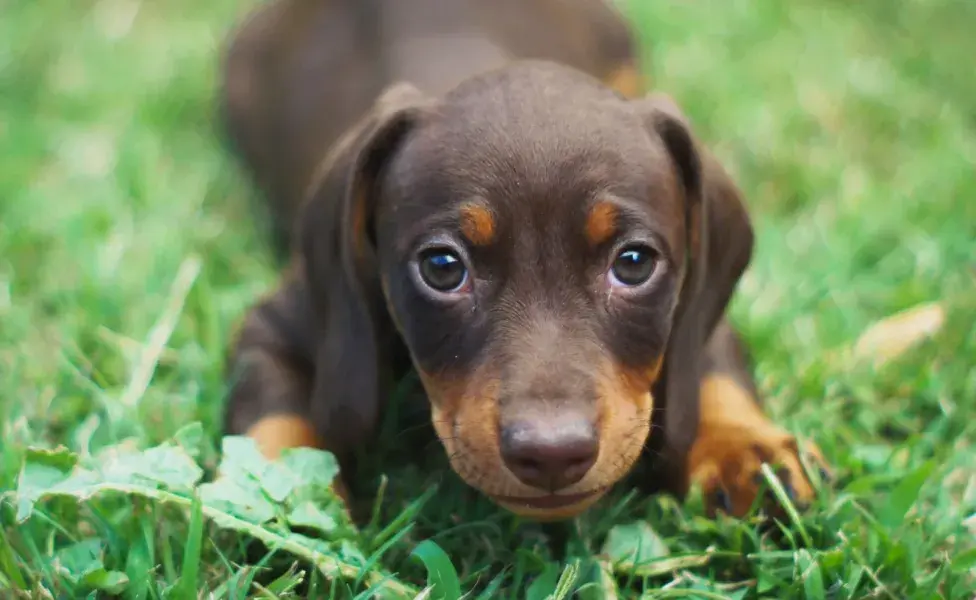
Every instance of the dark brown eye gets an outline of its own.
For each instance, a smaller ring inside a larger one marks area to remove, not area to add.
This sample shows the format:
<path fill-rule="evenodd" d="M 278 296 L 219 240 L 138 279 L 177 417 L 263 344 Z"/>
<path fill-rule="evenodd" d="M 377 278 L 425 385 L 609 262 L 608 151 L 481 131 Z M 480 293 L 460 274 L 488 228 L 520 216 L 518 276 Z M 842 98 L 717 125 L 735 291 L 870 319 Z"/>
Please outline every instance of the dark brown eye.
<path fill-rule="evenodd" d="M 424 283 L 433 289 L 440 292 L 451 292 L 461 288 L 467 279 L 467 270 L 462 260 L 454 251 L 443 248 L 434 248 L 422 252 L 420 256 L 419 268 L 421 277 Z"/>
<path fill-rule="evenodd" d="M 657 263 L 655 251 L 645 246 L 632 246 L 622 249 L 613 262 L 610 273 L 614 283 L 629 287 L 637 286 L 647 281 L 653 274 Z"/>

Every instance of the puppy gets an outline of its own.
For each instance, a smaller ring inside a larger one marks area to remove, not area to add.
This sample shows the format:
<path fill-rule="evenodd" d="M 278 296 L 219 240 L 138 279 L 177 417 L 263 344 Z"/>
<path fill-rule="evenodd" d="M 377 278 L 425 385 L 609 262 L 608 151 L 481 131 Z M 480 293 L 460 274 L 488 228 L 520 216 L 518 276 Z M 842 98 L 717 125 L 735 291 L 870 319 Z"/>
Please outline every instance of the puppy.
<path fill-rule="evenodd" d="M 694 480 L 705 486 L 710 509 L 745 515 L 758 495 L 760 464 L 774 462 L 799 503 L 814 496 L 795 439 L 763 415 L 740 342 L 724 313 L 751 256 L 754 235 L 738 189 L 714 157 L 699 143 L 677 105 L 661 95 L 640 97 L 634 46 L 621 16 L 600 0 L 394 0 L 362 2 L 280 0 L 257 10 L 233 39 L 227 63 L 223 104 L 229 139 L 270 203 L 281 247 L 294 257 L 280 288 L 249 311 L 230 356 L 231 380 L 227 433 L 251 435 L 272 458 L 286 446 L 313 445 L 333 451 L 346 469 L 348 457 L 372 443 L 392 384 L 411 368 L 417 371 L 429 400 L 432 424 L 459 477 L 515 513 L 546 520 L 571 518 L 589 507 L 639 464 L 642 488 L 683 496 Z"/>

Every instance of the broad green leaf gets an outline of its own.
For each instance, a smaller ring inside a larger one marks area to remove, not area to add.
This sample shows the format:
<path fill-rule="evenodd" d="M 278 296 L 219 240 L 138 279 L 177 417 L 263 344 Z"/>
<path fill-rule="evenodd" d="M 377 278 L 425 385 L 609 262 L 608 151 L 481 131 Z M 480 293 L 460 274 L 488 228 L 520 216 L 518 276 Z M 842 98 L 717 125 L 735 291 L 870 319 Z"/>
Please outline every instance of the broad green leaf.
<path fill-rule="evenodd" d="M 344 560 L 352 564 L 359 565 L 365 565 L 368 561 L 362 550 L 354 543 L 349 540 L 341 540 L 339 543 L 339 556 Z"/>
<path fill-rule="evenodd" d="M 21 522 L 30 517 L 35 502 L 50 498 L 69 498 L 80 503 L 98 494 L 122 494 L 191 509 L 193 487 L 201 503 L 194 527 L 202 527 L 201 515 L 220 527 L 230 529 L 259 540 L 269 548 L 279 548 L 309 562 L 328 579 L 360 580 L 372 586 L 382 581 L 390 594 L 411 597 L 417 594 L 412 587 L 388 576 L 368 563 L 354 543 L 346 539 L 334 543 L 279 531 L 276 517 L 290 515 L 328 532 L 336 523 L 341 527 L 350 526 L 344 512 L 329 516 L 315 500 L 297 501 L 287 490 L 306 490 L 310 496 L 333 502 L 337 496 L 323 493 L 336 471 L 332 456 L 298 453 L 288 461 L 268 462 L 255 452 L 252 440 L 231 439 L 221 466 L 221 476 L 216 481 L 200 485 L 202 470 L 182 446 L 171 442 L 144 451 L 120 450 L 121 446 L 109 448 L 83 466 L 78 464 L 77 456 L 65 451 L 29 450 L 22 469 L 15 498 Z M 172 552 L 165 549 L 159 557 L 153 557 L 151 546 L 132 545 L 126 567 L 128 584 L 123 591 L 134 600 L 146 597 L 150 590 L 156 598 L 180 590 L 172 585 L 163 590 L 144 584 L 143 574 L 155 564 L 160 564 L 168 582 L 177 579 Z M 72 549 L 57 566 L 66 583 L 90 575 L 91 583 L 109 587 L 124 586 L 122 578 L 105 570 L 98 555 L 84 545 Z M 198 562 L 200 553 L 189 544 L 184 555 L 184 573 L 191 572 L 188 561 Z M 193 437 L 193 428 L 184 431 L 185 439 Z M 274 519 L 274 526 L 262 526 Z M 73 565 L 69 571 L 63 564 Z"/>
<path fill-rule="evenodd" d="M 756 588 L 757 593 L 761 594 L 765 594 L 775 589 L 781 584 L 780 580 L 767 570 L 761 568 L 758 573 Z"/>
<path fill-rule="evenodd" d="M 338 463 L 333 454 L 320 450 L 304 447 L 288 448 L 282 452 L 281 461 L 296 477 L 306 485 L 311 484 L 327 487 L 331 485 L 339 470 Z"/>
<path fill-rule="evenodd" d="M 800 577 L 803 583 L 806 600 L 823 600 L 826 596 L 822 573 L 820 566 L 807 550 L 802 549 L 798 552 L 797 559 L 797 564 L 800 570 Z"/>
<path fill-rule="evenodd" d="M 115 595 L 121 594 L 127 587 L 129 583 L 129 578 L 125 573 L 117 571 L 108 571 L 104 569 L 98 569 L 86 574 L 82 579 L 81 583 L 89 588 Z"/>
<path fill-rule="evenodd" d="M 617 570 L 632 571 L 643 563 L 669 556 L 670 550 L 646 521 L 636 521 L 631 523 L 613 527 L 608 534 L 601 553 L 610 558 Z"/>
<path fill-rule="evenodd" d="M 311 502 L 302 502 L 289 512 L 287 516 L 287 520 L 290 526 L 294 527 L 311 528 L 327 536 L 334 534 L 339 528 L 339 524 L 335 518 L 322 510 L 317 506 Z"/>
<path fill-rule="evenodd" d="M 888 530 L 900 528 L 906 516 L 916 501 L 923 486 L 929 478 L 937 465 L 930 460 L 902 479 L 888 495 L 888 502 L 879 513 L 879 520 Z"/>
<path fill-rule="evenodd" d="M 78 458 L 77 454 L 62 446 L 53 449 L 37 448 L 28 448 L 24 461 L 38 465 L 45 465 L 63 473 L 69 472 L 78 462 Z"/>
<path fill-rule="evenodd" d="M 102 547 L 102 540 L 95 538 L 90 538 L 62 548 L 55 554 L 54 565 L 57 571 L 73 582 L 79 582 L 87 575 L 99 570 L 105 570 L 101 557 Z"/>
<path fill-rule="evenodd" d="M 108 462 L 101 470 L 102 481 L 126 484 L 133 483 L 143 483 L 154 484 L 171 491 L 187 493 L 191 491 L 203 475 L 202 470 L 183 448 L 167 444 L 142 451 L 123 454 Z"/>
<path fill-rule="evenodd" d="M 281 463 L 267 460 L 259 450 L 254 439 L 242 436 L 228 436 L 223 439 L 222 448 L 222 459 L 218 469 L 221 477 L 230 479 L 240 483 L 247 479 L 252 479 L 257 482 L 262 492 L 276 503 L 281 503 L 290 495 L 296 482 L 295 477 Z"/>
<path fill-rule="evenodd" d="M 587 583 L 576 590 L 576 596 L 581 600 L 617 600 L 619 593 L 612 570 L 612 566 L 607 560 L 590 560 L 585 575 Z"/>
<path fill-rule="evenodd" d="M 535 580 L 531 583 L 526 591 L 525 596 L 526 600 L 548 600 L 552 597 L 557 585 L 560 574 L 559 565 L 553 562 L 546 562 L 543 570 Z"/>
<path fill-rule="evenodd" d="M 33 509 L 34 504 L 44 491 L 60 483 L 69 477 L 71 471 L 77 463 L 78 459 L 77 455 L 62 447 L 53 450 L 29 448 L 26 452 L 21 470 L 18 477 L 17 490 L 17 507 L 16 518 L 17 522 L 22 522 L 29 517 Z"/>
<path fill-rule="evenodd" d="M 456 600 L 461 597 L 460 582 L 456 570 L 446 553 L 433 540 L 424 540 L 411 552 L 411 556 L 420 560 L 426 568 L 428 585 L 433 587 L 428 598 L 442 600 Z"/>
<path fill-rule="evenodd" d="M 193 488 L 202 476 L 202 469 L 179 447 L 165 444 L 145 451 L 128 451 L 117 454 L 108 454 L 101 465 L 86 469 L 77 464 L 77 457 L 66 451 L 29 450 L 19 477 L 17 493 L 17 518 L 20 523 L 29 517 L 36 502 L 47 496 L 70 496 L 82 501 L 101 491 L 112 490 L 123 492 L 134 492 L 133 486 L 154 489 L 167 489 L 178 492 L 187 492 Z"/>
<path fill-rule="evenodd" d="M 267 522 L 275 517 L 275 505 L 264 495 L 260 486 L 257 482 L 248 479 L 240 480 L 231 480 L 225 476 L 211 483 L 204 484 L 199 487 L 199 495 L 206 505 L 240 518 L 250 523 L 259 524 Z"/>
<path fill-rule="evenodd" d="M 325 501 L 338 499 L 328 488 L 339 468 L 332 454 L 311 449 L 301 448 L 286 450 L 278 461 L 269 461 L 262 455 L 253 439 L 241 436 L 226 436 L 222 442 L 223 457 L 218 468 L 219 477 L 216 481 L 200 486 L 200 493 L 205 502 L 254 523 L 264 523 L 276 515 L 275 505 L 288 504 L 292 507 L 289 513 L 293 525 L 313 527 L 325 532 L 332 531 L 338 523 L 347 520 L 325 514 L 318 505 Z"/>
<path fill-rule="evenodd" d="M 958 573 L 960 573 L 976 569 L 976 547 L 963 552 L 951 559 L 952 570 Z"/>
<path fill-rule="evenodd" d="M 855 598 L 861 597 L 859 593 L 860 584 L 865 574 L 865 568 L 860 565 L 854 565 L 851 570 L 845 583 L 844 586 L 848 594 L 848 598 L 852 600 Z"/>
<path fill-rule="evenodd" d="M 195 459 L 199 458 L 201 449 L 205 438 L 203 427 L 200 422 L 194 422 L 186 425 L 178 430 L 173 437 L 174 442 L 179 446 L 190 456 Z"/>

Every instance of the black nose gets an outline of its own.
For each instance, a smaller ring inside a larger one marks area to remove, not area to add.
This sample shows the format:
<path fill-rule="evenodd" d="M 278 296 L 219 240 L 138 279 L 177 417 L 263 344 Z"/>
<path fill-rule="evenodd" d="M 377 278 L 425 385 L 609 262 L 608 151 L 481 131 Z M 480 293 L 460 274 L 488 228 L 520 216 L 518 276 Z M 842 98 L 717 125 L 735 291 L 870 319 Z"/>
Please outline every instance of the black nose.
<path fill-rule="evenodd" d="M 597 433 L 592 423 L 583 419 L 564 423 L 541 421 L 526 421 L 513 423 L 503 428 L 500 435 L 501 454 L 506 465 L 517 478 L 526 484 L 537 488 L 556 491 L 580 481 L 596 462 L 599 447 Z"/>

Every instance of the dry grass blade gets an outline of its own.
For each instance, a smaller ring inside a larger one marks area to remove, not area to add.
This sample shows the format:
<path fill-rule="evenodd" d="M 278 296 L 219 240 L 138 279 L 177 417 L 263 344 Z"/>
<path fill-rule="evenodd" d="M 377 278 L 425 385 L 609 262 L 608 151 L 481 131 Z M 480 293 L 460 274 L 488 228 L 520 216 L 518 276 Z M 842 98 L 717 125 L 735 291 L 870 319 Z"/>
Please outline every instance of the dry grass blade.
<path fill-rule="evenodd" d="M 168 341 L 177 324 L 187 296 L 201 269 L 200 257 L 192 256 L 182 262 L 172 286 L 164 310 L 152 328 L 133 373 L 118 402 L 122 408 L 132 408 L 144 394 L 150 382 Z"/>
<path fill-rule="evenodd" d="M 877 367 L 897 358 L 912 347 L 937 333 L 945 322 L 945 310 L 939 303 L 926 303 L 911 308 L 877 321 L 866 329 L 855 343 L 853 351 L 855 359 L 870 361 Z"/>

